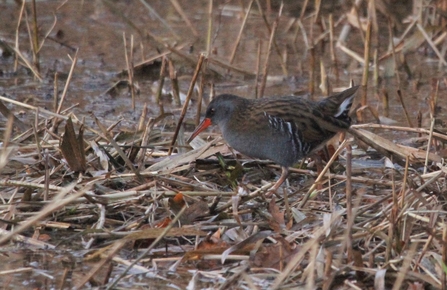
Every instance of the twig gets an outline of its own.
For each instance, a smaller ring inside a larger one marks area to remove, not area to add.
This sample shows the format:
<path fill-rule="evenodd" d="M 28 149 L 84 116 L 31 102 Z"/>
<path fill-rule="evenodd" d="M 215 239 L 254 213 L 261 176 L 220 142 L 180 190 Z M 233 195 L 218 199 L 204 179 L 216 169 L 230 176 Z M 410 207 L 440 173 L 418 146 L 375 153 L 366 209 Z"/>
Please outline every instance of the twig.
<path fill-rule="evenodd" d="M 40 70 L 39 51 L 38 26 L 37 23 L 37 13 L 36 0 L 32 0 L 31 2 L 32 8 L 32 20 L 33 24 L 32 43 L 33 59 L 34 65 L 39 73 Z"/>
<path fill-rule="evenodd" d="M 4 103 L 0 101 L 0 113 L 4 115 L 4 117 L 8 118 L 9 119 L 10 117 L 13 118 L 13 125 L 19 129 L 21 131 L 26 131 L 28 128 L 28 126 L 24 123 L 12 113 L 10 109 L 3 104 Z"/>
<path fill-rule="evenodd" d="M 127 44 L 125 32 L 123 32 L 123 38 L 124 48 L 125 60 L 126 62 L 128 79 L 130 92 L 131 92 L 132 106 L 132 110 L 135 110 L 135 91 L 134 80 L 133 51 L 133 35 L 131 35 L 131 39 L 130 58 L 128 55 L 127 48 Z"/>
<path fill-rule="evenodd" d="M 140 0 L 140 1 L 144 6 L 144 7 L 148 9 L 153 16 L 169 30 L 176 39 L 180 39 L 180 37 L 178 35 L 162 17 L 160 17 L 160 15 L 144 0 Z"/>
<path fill-rule="evenodd" d="M 56 40 L 48 36 L 50 35 L 50 34 L 53 30 L 57 23 L 57 19 L 56 15 L 52 15 L 54 16 L 54 21 L 52 25 L 48 30 L 46 34 L 44 36 L 40 45 L 38 49 L 38 53 L 41 50 L 45 43 L 46 39 L 49 39 L 54 41 L 59 44 L 64 45 L 63 43 L 59 42 Z M 76 51 L 72 47 L 65 45 L 66 46 L 73 51 Z"/>
<path fill-rule="evenodd" d="M 419 133 L 423 133 L 428 135 L 432 133 L 434 137 L 437 137 L 444 140 L 447 140 L 447 135 L 435 132 L 431 133 L 431 130 L 429 130 L 421 128 L 401 127 L 397 126 L 393 126 L 378 124 L 373 124 L 370 123 L 366 124 L 361 124 L 353 125 L 350 127 L 355 128 L 374 128 L 387 129 L 401 131 L 405 131 Z"/>
<path fill-rule="evenodd" d="M 345 139 L 340 145 L 334 153 L 331 158 L 326 165 L 315 181 L 301 201 L 299 205 L 299 208 L 303 208 L 307 202 L 310 196 L 314 191 L 318 184 L 322 180 L 326 173 L 329 169 L 332 164 L 338 156 L 340 154 L 341 150 L 345 148 L 348 143 L 349 142 Z"/>
<path fill-rule="evenodd" d="M 202 107 L 203 97 L 205 82 L 205 78 L 203 74 L 200 75 L 200 80 L 198 92 L 197 106 L 197 110 L 195 118 L 195 123 L 196 127 L 198 124 L 199 126 L 201 113 Z"/>
<path fill-rule="evenodd" d="M 42 210 L 18 226 L 12 231 L 7 234 L 0 237 L 0 245 L 4 244 L 5 242 L 10 240 L 13 236 L 20 233 L 24 231 L 53 212 L 63 207 L 79 197 L 85 194 L 89 189 L 88 187 L 84 187 L 80 190 L 64 199 L 63 198 L 69 193 L 73 191 L 75 184 L 72 184 L 62 189 L 53 199 L 53 202 L 44 207 Z"/>
<path fill-rule="evenodd" d="M 12 49 L 15 51 L 19 51 L 19 32 L 21 23 L 25 9 L 25 7 L 26 1 L 22 1 L 22 3 L 18 19 L 15 34 L 15 47 Z M 16 72 L 18 68 L 18 56 L 20 56 L 16 53 L 15 52 L 14 63 L 14 72 Z"/>
<path fill-rule="evenodd" d="M 431 121 L 430 132 L 427 145 L 426 156 L 424 165 L 424 169 L 423 174 L 426 174 L 427 172 L 429 158 L 429 154 L 432 141 L 433 135 L 434 126 L 435 122 L 435 118 L 431 118 Z"/>
<path fill-rule="evenodd" d="M 254 81 L 254 96 L 256 100 L 259 96 L 258 95 L 258 87 L 260 71 L 261 58 L 262 50 L 262 41 L 263 40 L 259 39 L 258 44 L 257 54 L 256 71 L 256 75 Z"/>
<path fill-rule="evenodd" d="M 173 63 L 171 59 L 167 58 L 168 62 L 169 74 L 171 81 L 172 85 L 172 89 L 174 100 L 176 106 L 181 106 L 180 92 L 179 87 L 177 75 L 177 71 L 176 71 Z"/>
<path fill-rule="evenodd" d="M 403 98 L 402 96 L 402 92 L 399 88 L 397 91 L 398 99 L 401 104 L 404 111 L 405 116 L 408 124 L 410 127 L 413 127 L 413 125 L 410 117 Z"/>
<path fill-rule="evenodd" d="M 45 181 L 44 186 L 45 184 L 44 195 L 44 201 L 48 200 L 49 190 L 50 179 L 49 164 L 49 153 L 48 149 L 45 149 L 44 154 L 45 158 L 44 162 L 45 166 Z"/>
<path fill-rule="evenodd" d="M 442 260 L 444 267 L 447 265 L 447 226 L 444 225 L 442 236 Z M 447 285 L 447 274 L 445 270 L 442 271 L 441 282 L 441 289 L 446 289 Z"/>
<path fill-rule="evenodd" d="M 247 11 L 244 18 L 240 28 L 240 30 L 235 42 L 234 45 L 232 52 L 229 59 L 229 63 L 232 64 L 238 47 L 245 27 L 249 16 L 251 11 L 252 5 L 254 1 L 255 0 L 251 0 L 247 9 Z"/>
<path fill-rule="evenodd" d="M 373 60 L 373 87 L 377 88 L 379 84 L 379 80 L 380 76 L 379 74 L 378 59 L 378 49 L 376 48 L 374 49 Z"/>
<path fill-rule="evenodd" d="M 388 234 L 386 237 L 387 242 L 386 244 L 385 257 L 385 261 L 388 262 L 392 259 L 392 248 L 397 246 L 397 243 L 395 243 L 395 238 L 397 241 L 400 237 L 395 235 L 397 227 L 397 222 L 398 222 L 397 218 L 399 213 L 398 198 L 396 190 L 395 179 L 395 172 L 394 169 L 391 173 L 391 178 L 393 183 L 392 188 L 392 199 L 391 210 L 388 215 L 389 224 L 388 225 Z"/>
<path fill-rule="evenodd" d="M 54 75 L 53 86 L 54 90 L 53 88 L 54 93 L 53 100 L 53 108 L 54 112 L 57 112 L 58 100 L 58 72 L 56 71 Z"/>
<path fill-rule="evenodd" d="M 407 273 L 410 268 L 413 261 L 414 256 L 415 256 L 418 243 L 417 241 L 413 241 L 409 249 L 407 254 L 404 257 L 402 265 L 397 275 L 397 277 L 394 283 L 392 290 L 397 290 L 401 289 L 403 285 L 402 285 L 407 275 Z"/>
<path fill-rule="evenodd" d="M 191 30 L 193 32 L 194 36 L 198 37 L 200 35 L 192 24 L 189 19 L 185 13 L 177 0 L 170 0 L 172 5 L 173 5 L 176 10 L 180 15 L 185 22 Z"/>
<path fill-rule="evenodd" d="M 332 64 L 332 70 L 335 74 L 337 84 L 339 80 L 338 63 L 337 58 L 335 53 L 334 42 L 335 44 L 334 35 L 334 28 L 333 15 L 332 12 L 329 16 L 329 29 L 330 43 L 329 41 L 330 47 L 330 52 Z"/>
<path fill-rule="evenodd" d="M 199 74 L 200 73 L 203 62 L 206 58 L 204 54 L 201 54 L 198 61 L 193 77 L 190 84 L 182 110 L 179 119 L 177 126 L 168 151 L 168 155 L 171 155 L 179 132 L 183 122 L 184 117 L 185 117 L 188 106 L 193 93 L 196 81 Z"/>
<path fill-rule="evenodd" d="M 42 150 L 40 142 L 40 139 L 37 132 L 38 124 L 38 115 L 39 107 L 37 108 L 37 112 L 35 115 L 34 126 L 32 127 L 36 143 L 38 158 L 38 159 L 40 162 L 43 161 L 42 154 Z"/>
<path fill-rule="evenodd" d="M 126 164 L 140 181 L 143 182 L 144 180 L 132 163 L 115 140 L 109 136 L 107 129 L 103 125 L 96 117 L 96 116 L 92 115 L 93 118 L 100 129 L 102 133 L 102 134 L 99 133 L 98 135 L 112 144 L 112 145 L 119 155 L 124 161 Z"/>
<path fill-rule="evenodd" d="M 160 68 L 160 70 L 159 81 L 156 94 L 155 101 L 160 107 L 160 111 L 162 111 L 161 98 L 163 87 L 164 86 L 165 74 L 167 63 L 167 58 L 166 56 L 162 58 L 161 70 Z"/>
<path fill-rule="evenodd" d="M 309 78 L 308 89 L 311 96 L 312 97 L 314 96 L 315 90 L 316 69 L 316 51 L 314 37 L 314 21 L 312 21 L 310 25 L 311 25 L 310 30 L 309 41 L 310 47 L 308 48 L 309 50 L 309 60 L 308 58 L 309 64 Z"/>
<path fill-rule="evenodd" d="M 389 40 L 392 52 L 393 59 L 395 67 L 394 71 L 395 71 L 396 78 L 397 80 L 398 88 L 399 90 L 401 86 L 401 82 L 399 73 L 398 69 L 399 67 L 396 55 L 395 47 L 394 42 L 393 30 L 392 27 L 391 20 L 392 19 L 388 18 L 388 24 L 389 36 Z"/>
<path fill-rule="evenodd" d="M 363 59 L 362 56 L 352 50 L 348 48 L 344 45 L 340 43 L 337 43 L 336 47 L 339 48 L 348 55 L 354 59 L 358 62 L 363 65 L 365 65 L 364 61 L 364 57 Z"/>
<path fill-rule="evenodd" d="M 266 57 L 263 68 L 263 73 L 261 85 L 259 91 L 259 97 L 263 97 L 264 96 L 264 92 L 266 85 L 267 78 L 268 74 L 269 60 L 271 53 L 272 48 L 279 19 L 282 13 L 283 3 L 282 3 L 278 13 L 277 17 L 274 22 L 272 27 L 268 46 L 268 51 L 266 55 Z"/>
<path fill-rule="evenodd" d="M 346 147 L 346 209 L 347 215 L 346 240 L 346 244 L 347 256 L 348 262 L 352 262 L 354 258 L 353 256 L 352 233 L 353 229 L 352 228 L 354 224 L 354 219 L 352 206 L 352 178 L 351 180 L 352 172 L 352 149 L 350 143 Z"/>
<path fill-rule="evenodd" d="M 138 124 L 137 131 L 141 131 L 145 130 L 147 114 L 148 114 L 148 107 L 146 101 L 142 107 L 141 113 Z M 144 146 L 143 144 L 140 145 Z M 141 138 L 144 139 L 144 137 Z"/>
<path fill-rule="evenodd" d="M 206 44 L 206 48 L 207 56 L 210 56 L 211 54 L 211 43 L 212 39 L 213 21 L 213 0 L 209 0 L 208 13 L 208 26 Z"/>
<path fill-rule="evenodd" d="M 370 56 L 371 36 L 371 22 L 372 21 L 368 20 L 365 39 L 364 50 L 364 68 L 362 76 L 362 85 L 365 89 L 367 87 L 367 83 L 369 74 Z M 366 95 L 362 97 L 362 105 L 366 105 Z"/>
<path fill-rule="evenodd" d="M 59 114 L 62 108 L 63 103 L 67 94 L 69 85 L 73 75 L 74 68 L 76 67 L 77 61 L 77 57 L 79 50 L 78 48 L 75 53 L 73 60 L 72 58 L 72 63 L 67 79 L 66 83 L 64 87 L 58 107 L 56 111 L 56 114 Z"/>
<path fill-rule="evenodd" d="M 95 275 L 102 269 L 103 269 L 105 264 L 111 261 L 118 251 L 125 245 L 126 241 L 124 240 L 120 240 L 116 242 L 111 246 L 109 248 L 108 256 L 97 263 L 82 280 L 76 285 L 76 289 L 80 289 Z M 106 288 L 109 289 L 111 288 Z"/>
<path fill-rule="evenodd" d="M 410 159 L 408 155 L 406 158 L 406 159 L 404 175 L 402 184 L 401 195 L 401 199 L 400 208 L 404 208 L 404 203 L 406 199 L 406 188 L 408 176 L 409 166 Z"/>
<path fill-rule="evenodd" d="M 420 30 L 426 40 L 438 57 L 441 63 L 445 66 L 447 66 L 447 62 L 439 51 L 434 43 L 420 23 L 416 23 L 417 28 Z"/>
<path fill-rule="evenodd" d="M 254 76 L 254 74 L 252 71 L 248 71 L 244 69 L 236 67 L 236 66 L 228 64 L 214 57 L 212 57 L 208 56 L 208 62 L 216 64 L 226 69 L 235 71 L 235 72 L 243 74 L 249 76 Z M 217 74 L 217 71 L 213 71 L 216 72 Z"/>
<path fill-rule="evenodd" d="M 24 62 L 26 66 L 33 74 L 39 81 L 43 81 L 42 77 L 40 75 L 39 71 L 30 63 L 29 62 L 17 48 L 14 47 L 12 48 L 17 56 Z"/>
<path fill-rule="evenodd" d="M 273 44 L 277 54 L 279 58 L 280 64 L 284 75 L 287 76 L 288 74 L 287 68 L 281 56 L 281 53 L 279 48 L 275 40 L 273 40 Z M 269 24 L 265 14 L 259 1 L 260 0 L 256 0 L 259 12 L 261 15 L 267 28 L 269 34 L 270 33 L 271 35 L 273 29 Z"/>
<path fill-rule="evenodd" d="M 187 207 L 183 205 L 183 207 L 171 222 L 147 249 L 140 254 L 124 271 L 119 275 L 113 283 L 106 288 L 107 289 L 114 289 L 117 284 L 128 272 L 135 265 L 147 255 L 165 236 L 178 221 L 185 211 Z M 125 243 L 125 240 L 121 241 Z"/>

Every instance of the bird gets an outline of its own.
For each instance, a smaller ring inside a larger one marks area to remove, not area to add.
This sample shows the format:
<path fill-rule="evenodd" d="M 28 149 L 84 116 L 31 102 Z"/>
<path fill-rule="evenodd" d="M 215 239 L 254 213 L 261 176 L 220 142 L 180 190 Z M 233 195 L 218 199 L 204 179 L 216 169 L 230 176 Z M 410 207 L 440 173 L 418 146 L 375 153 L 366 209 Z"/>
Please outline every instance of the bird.
<path fill-rule="evenodd" d="M 251 158 L 268 159 L 281 166 L 281 175 L 275 184 L 268 191 L 275 193 L 288 177 L 289 169 L 301 159 L 320 149 L 325 143 L 339 132 L 348 130 L 352 122 L 349 113 L 355 96 L 359 86 L 354 86 L 334 95 L 317 101 L 295 96 L 285 96 L 249 99 L 230 94 L 222 94 L 215 97 L 207 106 L 205 117 L 193 132 L 187 142 L 189 143 L 200 133 L 213 124 L 218 126 L 224 139 L 230 147 Z"/>

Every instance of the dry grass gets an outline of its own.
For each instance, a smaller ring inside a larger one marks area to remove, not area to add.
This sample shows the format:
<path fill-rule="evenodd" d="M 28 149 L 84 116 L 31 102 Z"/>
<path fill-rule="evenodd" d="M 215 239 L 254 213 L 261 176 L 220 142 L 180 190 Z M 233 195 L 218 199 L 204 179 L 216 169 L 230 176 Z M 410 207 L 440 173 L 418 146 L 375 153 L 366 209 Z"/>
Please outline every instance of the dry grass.
<path fill-rule="evenodd" d="M 77 60 L 75 53 L 65 88 L 54 112 L 1 96 L 0 101 L 35 114 L 35 123 L 28 126 L 15 122 L 12 113 L 2 111 L 8 118 L 0 154 L 0 179 L 1 203 L 0 244 L 20 243 L 32 249 L 63 249 L 73 253 L 85 249 L 82 262 L 89 266 L 89 272 L 72 278 L 70 285 L 66 278 L 70 266 L 62 269 L 59 288 L 70 287 L 101 286 L 108 289 L 152 283 L 156 285 L 174 285 L 179 288 L 256 289 L 446 289 L 447 239 L 446 179 L 447 167 L 444 163 L 446 135 L 442 129 L 435 129 L 438 81 L 430 98 L 430 128 L 414 128 L 405 105 L 405 96 L 398 95 L 410 127 L 389 126 L 378 124 L 360 124 L 353 126 L 319 175 L 311 168 L 292 168 L 288 183 L 279 193 L 282 198 L 266 199 L 264 194 L 273 183 L 279 167 L 271 164 L 250 162 L 230 150 L 219 136 L 211 135 L 188 146 L 182 127 L 197 78 L 206 78 L 210 70 L 223 75 L 229 71 L 252 76 L 261 74 L 260 97 L 266 85 L 271 57 L 282 53 L 276 38 L 282 28 L 280 12 L 269 19 L 259 1 L 250 1 L 248 10 L 258 8 L 265 20 L 268 43 L 261 73 L 258 56 L 258 72 L 232 65 L 247 19 L 254 16 L 241 8 L 244 19 L 229 62 L 204 54 L 192 59 L 181 51 L 182 45 L 174 46 L 154 38 L 167 49 L 156 57 L 169 67 L 171 78 L 176 79 L 171 58 L 173 54 L 196 66 L 177 125 L 158 130 L 164 116 L 152 119 L 143 109 L 140 124 L 146 124 L 144 130 L 118 141 L 114 139 L 120 132 L 111 125 L 108 129 L 94 115 L 95 127 L 90 126 L 70 109 L 62 110 Z M 340 64 L 334 53 L 344 53 L 363 66 L 361 105 L 357 111 L 359 121 L 381 117 L 369 99 L 368 74 L 373 64 L 370 45 L 377 33 L 376 9 L 385 9 L 382 1 L 372 1 L 368 7 L 353 7 L 347 14 L 339 38 L 335 40 L 333 15 L 323 15 L 319 0 L 312 5 L 311 10 L 292 22 L 291 29 L 303 30 L 303 21 L 311 21 L 309 31 L 301 31 L 311 43 L 307 49 L 312 50 L 325 39 L 338 44 L 326 51 L 336 70 Z M 386 74 L 403 74 L 398 56 L 423 47 L 434 51 L 441 65 L 445 66 L 445 49 L 438 50 L 446 34 L 441 30 L 427 33 L 427 20 L 421 11 L 408 26 L 406 34 L 378 59 L 393 58 L 394 71 Z M 37 79 L 41 78 L 37 64 L 26 59 L 17 44 L 14 50 L 18 63 L 28 68 Z M 363 37 L 364 56 L 349 47 L 347 38 L 354 33 Z M 131 69 L 133 52 L 125 52 L 129 74 L 127 78 L 134 98 L 136 68 Z M 201 37 L 177 1 L 170 1 L 195 36 Z M 0 277 L 40 270 L 24 267 L 0 272 Z M 407 132 L 408 139 L 396 142 L 384 137 L 396 132 Z M 404 46 L 413 34 L 422 33 L 425 42 Z M 206 44 L 211 46 L 213 25 L 211 19 Z M 447 1 L 434 1 L 438 10 L 447 6 Z M 359 15 L 362 8 L 374 17 L 364 19 Z M 37 49 L 33 54 L 35 62 L 39 60 Z M 35 37 L 33 47 L 38 47 L 39 38 Z M 328 73 L 329 78 L 338 77 L 338 73 Z M 174 37 L 181 39 L 169 25 Z M 320 66 L 313 58 L 309 63 Z M 320 22 L 319 33 L 314 25 Z M 221 9 L 210 4 L 209 9 Z"/>

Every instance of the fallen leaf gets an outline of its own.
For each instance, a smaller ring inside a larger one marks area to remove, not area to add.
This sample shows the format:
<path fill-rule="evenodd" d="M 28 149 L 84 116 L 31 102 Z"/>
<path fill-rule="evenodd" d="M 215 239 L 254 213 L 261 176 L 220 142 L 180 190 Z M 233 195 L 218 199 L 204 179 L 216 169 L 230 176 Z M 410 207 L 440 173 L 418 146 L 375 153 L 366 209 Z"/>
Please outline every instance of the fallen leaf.
<path fill-rule="evenodd" d="M 252 246 L 259 240 L 264 239 L 269 236 L 271 235 L 271 231 L 262 231 L 253 235 L 241 242 L 237 244 L 232 246 L 223 252 L 221 260 L 222 264 L 225 262 L 226 258 L 229 255 L 234 252 L 241 250 L 247 251 L 247 249 L 251 250 Z"/>
<path fill-rule="evenodd" d="M 275 197 L 273 197 L 270 202 L 269 205 L 269 213 L 271 214 L 271 218 L 269 221 L 269 225 L 271 229 L 278 233 L 282 232 L 283 229 L 285 229 L 285 226 L 284 211 L 280 211 L 278 206 L 277 206 L 275 201 Z"/>
<path fill-rule="evenodd" d="M 83 131 L 83 126 L 80 127 L 78 137 L 76 137 L 72 120 L 69 118 L 65 126 L 65 132 L 62 138 L 62 143 L 61 141 L 60 147 L 62 154 L 66 160 L 71 170 L 75 172 L 84 172 L 86 168 L 86 161 L 84 148 Z"/>
<path fill-rule="evenodd" d="M 284 238 L 280 243 L 274 244 L 263 245 L 256 253 L 254 258 L 252 261 L 255 267 L 273 268 L 278 270 L 283 269 L 294 255 L 296 253 L 300 250 L 300 247 L 289 244 Z M 300 271 L 297 268 L 296 271 Z"/>

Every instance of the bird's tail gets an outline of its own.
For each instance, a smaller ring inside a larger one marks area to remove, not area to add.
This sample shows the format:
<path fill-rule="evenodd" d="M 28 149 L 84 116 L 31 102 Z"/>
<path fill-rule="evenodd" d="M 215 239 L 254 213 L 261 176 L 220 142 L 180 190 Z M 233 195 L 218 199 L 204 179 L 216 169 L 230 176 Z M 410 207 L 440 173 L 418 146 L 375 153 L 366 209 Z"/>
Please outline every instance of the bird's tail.
<path fill-rule="evenodd" d="M 350 123 L 349 111 L 350 111 L 355 95 L 356 91 L 358 90 L 359 86 L 354 86 L 335 95 L 329 97 L 321 101 L 319 104 L 320 109 L 324 112 L 326 116 L 329 116 L 343 122 L 344 121 Z"/>
<path fill-rule="evenodd" d="M 355 96 L 356 91 L 358 90 L 359 86 L 354 86 L 350 88 L 337 94 L 324 99 L 318 103 L 318 110 L 324 120 L 326 120 L 331 127 L 334 127 L 333 131 L 338 131 L 344 129 L 348 129 L 351 124 L 351 119 L 349 115 L 350 110 Z"/>

